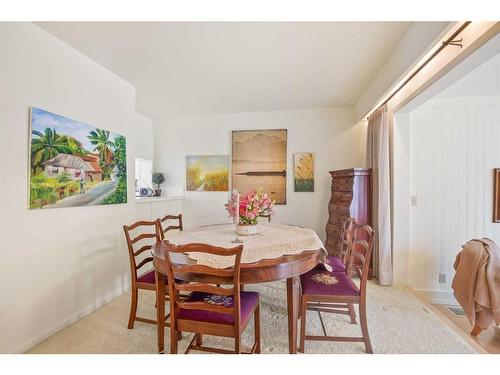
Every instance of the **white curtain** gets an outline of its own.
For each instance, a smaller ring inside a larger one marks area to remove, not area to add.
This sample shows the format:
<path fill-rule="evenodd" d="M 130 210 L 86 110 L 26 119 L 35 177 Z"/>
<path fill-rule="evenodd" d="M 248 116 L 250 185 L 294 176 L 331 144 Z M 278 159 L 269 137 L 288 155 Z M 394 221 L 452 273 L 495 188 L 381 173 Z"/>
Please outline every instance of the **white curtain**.
<path fill-rule="evenodd" d="M 373 227 L 375 231 L 375 237 L 373 249 L 373 263 L 374 273 L 381 285 L 392 285 L 392 256 L 391 233 L 391 201 L 390 178 L 390 137 L 389 114 L 385 105 L 372 114 L 368 119 L 368 159 L 372 172 L 372 217 Z"/>

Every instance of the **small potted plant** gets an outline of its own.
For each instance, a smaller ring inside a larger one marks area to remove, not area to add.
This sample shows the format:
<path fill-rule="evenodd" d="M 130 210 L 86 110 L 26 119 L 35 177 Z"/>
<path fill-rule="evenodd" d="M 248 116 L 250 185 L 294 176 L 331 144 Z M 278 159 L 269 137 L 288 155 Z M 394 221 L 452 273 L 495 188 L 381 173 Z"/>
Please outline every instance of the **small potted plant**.
<path fill-rule="evenodd" d="M 264 215 L 272 215 L 274 203 L 266 193 L 261 193 L 251 189 L 247 194 L 243 194 L 240 198 L 239 192 L 233 191 L 230 199 L 225 206 L 231 218 L 232 216 L 237 226 L 237 233 L 240 235 L 252 235 L 258 233 L 257 221 L 259 216 Z"/>
<path fill-rule="evenodd" d="M 164 173 L 160 172 L 153 172 L 152 175 L 152 182 L 157 185 L 157 189 L 155 189 L 155 196 L 161 196 L 161 183 L 162 185 L 165 181 L 165 177 Z"/>

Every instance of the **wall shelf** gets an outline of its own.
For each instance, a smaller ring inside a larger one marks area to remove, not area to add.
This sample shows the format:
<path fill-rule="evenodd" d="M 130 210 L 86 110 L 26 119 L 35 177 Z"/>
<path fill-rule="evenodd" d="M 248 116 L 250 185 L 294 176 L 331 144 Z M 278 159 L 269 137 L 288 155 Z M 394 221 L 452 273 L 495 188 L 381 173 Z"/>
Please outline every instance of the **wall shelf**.
<path fill-rule="evenodd" d="M 185 198 L 182 196 L 167 196 L 165 197 L 149 197 L 137 198 L 135 199 L 135 203 L 150 203 L 163 201 L 178 200 L 182 200 Z"/>

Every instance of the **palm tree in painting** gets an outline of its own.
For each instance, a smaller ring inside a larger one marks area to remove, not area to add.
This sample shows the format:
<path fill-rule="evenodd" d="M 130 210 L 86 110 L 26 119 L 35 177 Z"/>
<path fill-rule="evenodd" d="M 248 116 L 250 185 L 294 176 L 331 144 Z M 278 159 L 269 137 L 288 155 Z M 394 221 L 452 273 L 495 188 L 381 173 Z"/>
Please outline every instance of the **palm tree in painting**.
<path fill-rule="evenodd" d="M 71 153 L 77 155 L 85 155 L 88 153 L 84 148 L 82 143 L 73 137 L 66 135 L 62 135 L 64 136 L 61 136 L 65 141 L 72 151 Z"/>
<path fill-rule="evenodd" d="M 56 156 L 60 153 L 72 154 L 72 150 L 67 141 L 66 137 L 58 134 L 55 129 L 45 128 L 44 133 L 34 130 L 31 133 L 39 138 L 32 138 L 31 155 L 32 162 L 31 164 L 34 171 L 46 161 Z"/>
<path fill-rule="evenodd" d="M 91 144 L 95 146 L 93 150 L 98 152 L 100 159 L 102 163 L 110 163 L 113 158 L 113 153 L 111 147 L 115 146 L 109 138 L 110 132 L 101 129 L 91 130 L 88 137 Z"/>

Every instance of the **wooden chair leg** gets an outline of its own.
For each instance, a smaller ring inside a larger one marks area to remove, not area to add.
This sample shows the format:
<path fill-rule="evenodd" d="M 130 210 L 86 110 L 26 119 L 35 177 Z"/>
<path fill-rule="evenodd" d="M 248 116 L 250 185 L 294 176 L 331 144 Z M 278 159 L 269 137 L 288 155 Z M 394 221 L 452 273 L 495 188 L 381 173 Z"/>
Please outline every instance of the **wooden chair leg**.
<path fill-rule="evenodd" d="M 369 335 L 367 323 L 366 310 L 366 303 L 361 302 L 359 305 L 360 322 L 362 333 L 363 339 L 365 344 L 366 352 L 370 354 L 373 354 L 373 352 Z"/>
<path fill-rule="evenodd" d="M 132 329 L 134 328 L 134 324 L 136 317 L 137 310 L 138 296 L 138 289 L 132 287 L 131 296 L 131 305 L 128 324 L 128 329 Z"/>
<path fill-rule="evenodd" d="M 235 354 L 241 354 L 240 342 L 241 338 L 241 333 L 239 333 L 235 339 Z"/>
<path fill-rule="evenodd" d="M 255 353 L 260 354 L 261 352 L 261 347 L 260 326 L 260 307 L 258 302 L 256 309 L 254 313 L 254 334 L 256 346 Z"/>
<path fill-rule="evenodd" d="M 171 329 L 170 334 L 170 350 L 171 354 L 177 354 L 178 352 L 178 331 L 174 330 L 174 327 L 172 326 L 169 328 Z"/>
<path fill-rule="evenodd" d="M 356 313 L 353 304 L 347 304 L 349 312 L 349 314 L 351 321 L 352 324 L 356 324 Z"/>
<path fill-rule="evenodd" d="M 202 339 L 202 334 L 198 333 L 196 335 L 196 346 L 202 346 L 203 338 Z"/>
<path fill-rule="evenodd" d="M 303 295 L 301 299 L 301 318 L 300 335 L 299 352 L 305 353 L 305 339 L 306 323 L 307 305 L 307 301 L 305 296 Z"/>

